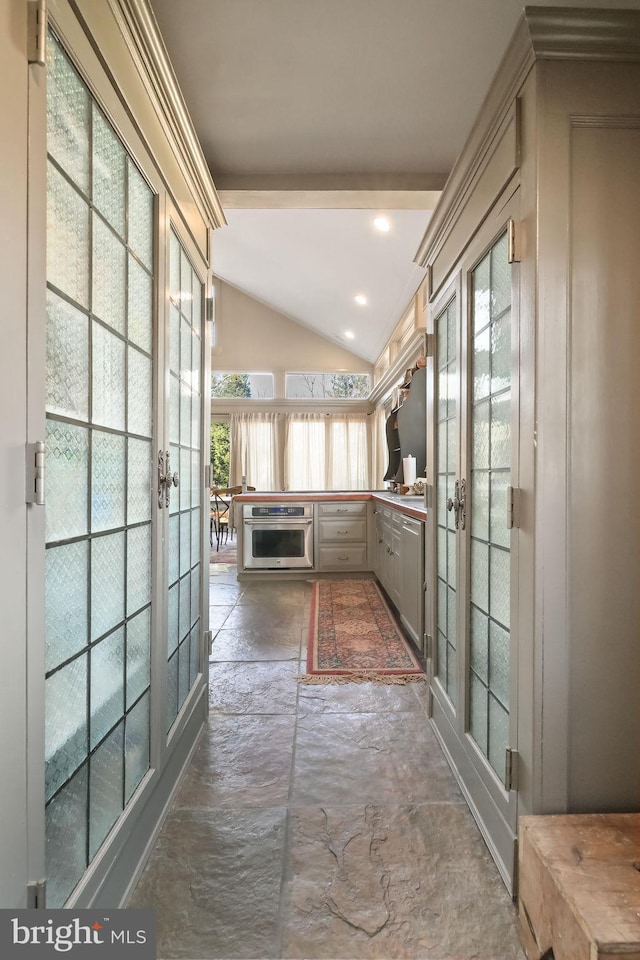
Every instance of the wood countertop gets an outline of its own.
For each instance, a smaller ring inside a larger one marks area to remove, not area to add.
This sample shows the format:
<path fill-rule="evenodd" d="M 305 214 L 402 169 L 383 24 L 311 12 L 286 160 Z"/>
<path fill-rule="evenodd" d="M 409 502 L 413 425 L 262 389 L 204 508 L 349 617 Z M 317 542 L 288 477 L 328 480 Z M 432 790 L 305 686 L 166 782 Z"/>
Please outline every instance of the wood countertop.
<path fill-rule="evenodd" d="M 277 502 L 281 503 L 304 502 L 368 501 L 373 500 L 381 503 L 406 515 L 425 521 L 427 517 L 427 511 L 424 505 L 424 497 L 395 494 L 385 491 L 308 491 L 264 492 L 256 491 L 234 496 L 234 503 L 262 503 Z"/>

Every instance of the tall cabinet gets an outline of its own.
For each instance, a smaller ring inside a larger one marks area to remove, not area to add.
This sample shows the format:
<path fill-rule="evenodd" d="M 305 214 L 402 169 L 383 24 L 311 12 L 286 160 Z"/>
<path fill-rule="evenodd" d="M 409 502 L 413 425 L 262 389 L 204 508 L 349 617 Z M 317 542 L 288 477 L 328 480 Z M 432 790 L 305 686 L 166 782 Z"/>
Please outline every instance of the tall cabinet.
<path fill-rule="evenodd" d="M 431 688 L 432 723 L 508 887 L 515 889 L 515 842 L 520 814 L 632 810 L 640 803 L 640 728 L 637 705 L 640 674 L 640 551 L 640 479 L 640 390 L 636 367 L 640 351 L 640 274 L 636 268 L 640 253 L 640 16 L 639 12 L 526 8 L 467 144 L 450 177 L 416 258 L 428 270 L 428 431 L 427 618 L 432 639 Z"/>

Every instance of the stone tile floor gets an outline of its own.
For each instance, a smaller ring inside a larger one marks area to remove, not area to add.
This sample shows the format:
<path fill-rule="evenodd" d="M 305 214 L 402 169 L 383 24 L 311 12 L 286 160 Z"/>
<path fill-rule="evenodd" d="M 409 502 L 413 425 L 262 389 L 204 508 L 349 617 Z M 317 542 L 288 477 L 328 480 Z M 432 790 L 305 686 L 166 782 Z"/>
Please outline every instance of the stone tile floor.
<path fill-rule="evenodd" d="M 423 684 L 316 686 L 299 685 L 294 678 L 303 671 L 311 587 L 307 582 L 239 584 L 232 565 L 212 564 L 210 596 L 214 642 L 211 660 L 210 713 L 207 727 L 129 906 L 156 908 L 158 917 L 158 957 L 162 960 L 454 960 L 523 960 L 516 929 L 516 912 L 432 732 L 425 714 L 426 692 Z"/>

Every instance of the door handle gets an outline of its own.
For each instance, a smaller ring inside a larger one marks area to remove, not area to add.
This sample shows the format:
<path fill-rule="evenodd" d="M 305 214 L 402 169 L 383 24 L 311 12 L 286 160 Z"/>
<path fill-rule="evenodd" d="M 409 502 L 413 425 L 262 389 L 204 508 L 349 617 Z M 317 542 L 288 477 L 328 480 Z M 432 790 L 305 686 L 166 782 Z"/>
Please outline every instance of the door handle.
<path fill-rule="evenodd" d="M 463 478 L 461 481 L 455 480 L 454 494 L 454 498 L 448 498 L 446 503 L 448 512 L 454 510 L 454 520 L 456 529 L 465 529 L 466 523 L 466 482 Z"/>

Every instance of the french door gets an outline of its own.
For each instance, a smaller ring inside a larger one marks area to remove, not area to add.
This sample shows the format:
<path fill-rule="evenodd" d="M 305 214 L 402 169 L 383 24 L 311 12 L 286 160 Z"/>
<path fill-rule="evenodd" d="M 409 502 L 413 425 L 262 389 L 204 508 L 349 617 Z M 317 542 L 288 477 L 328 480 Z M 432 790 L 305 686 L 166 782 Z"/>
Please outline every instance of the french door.
<path fill-rule="evenodd" d="M 46 394 L 45 773 L 46 903 L 51 907 L 84 902 L 83 884 L 99 885 L 96 875 L 124 843 L 118 835 L 125 819 L 132 830 L 185 723 L 187 710 L 205 683 L 203 526 L 206 522 L 203 470 L 206 346 L 203 287 L 207 269 L 153 169 L 143 171 L 54 34 L 49 33 L 47 73 L 47 299 Z"/>
<path fill-rule="evenodd" d="M 508 887 L 513 884 L 517 804 L 515 769 L 517 757 L 517 709 L 516 686 L 517 658 L 517 529 L 513 522 L 518 483 L 518 356 L 517 265 L 509 263 L 509 220 L 516 208 L 513 200 L 478 238 L 462 266 L 458 280 L 438 297 L 431 312 L 434 333 L 433 394 L 430 440 L 434 495 L 428 522 L 432 557 L 431 635 L 434 639 L 432 672 L 433 724 Z"/>

